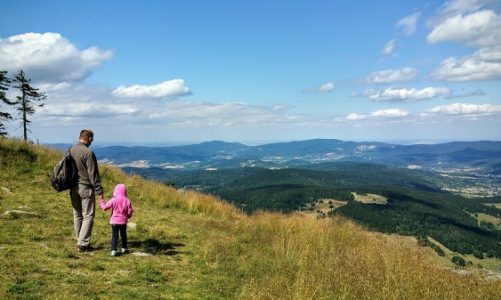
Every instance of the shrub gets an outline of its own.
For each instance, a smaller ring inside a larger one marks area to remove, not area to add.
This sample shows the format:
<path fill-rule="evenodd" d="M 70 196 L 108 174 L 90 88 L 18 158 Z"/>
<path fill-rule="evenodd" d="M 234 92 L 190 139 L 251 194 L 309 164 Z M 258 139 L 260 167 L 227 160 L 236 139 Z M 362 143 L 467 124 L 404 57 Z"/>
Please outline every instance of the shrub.
<path fill-rule="evenodd" d="M 466 264 L 465 260 L 461 257 L 457 256 L 455 256 L 452 258 L 452 262 L 458 266 L 460 267 L 464 267 Z"/>

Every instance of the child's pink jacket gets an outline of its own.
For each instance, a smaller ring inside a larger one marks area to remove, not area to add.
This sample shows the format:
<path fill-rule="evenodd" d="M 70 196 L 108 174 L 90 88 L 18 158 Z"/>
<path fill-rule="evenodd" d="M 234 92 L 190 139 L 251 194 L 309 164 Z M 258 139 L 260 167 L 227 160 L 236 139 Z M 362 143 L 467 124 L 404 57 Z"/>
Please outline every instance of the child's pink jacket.
<path fill-rule="evenodd" d="M 110 220 L 110 224 L 127 224 L 128 219 L 132 217 L 133 211 L 131 201 L 127 197 L 127 193 L 126 188 L 124 184 L 118 184 L 115 189 L 113 195 L 114 197 L 107 202 L 105 202 L 103 198 L 99 199 L 99 203 L 103 211 L 110 210 L 108 209 L 112 208 L 112 214 Z"/>

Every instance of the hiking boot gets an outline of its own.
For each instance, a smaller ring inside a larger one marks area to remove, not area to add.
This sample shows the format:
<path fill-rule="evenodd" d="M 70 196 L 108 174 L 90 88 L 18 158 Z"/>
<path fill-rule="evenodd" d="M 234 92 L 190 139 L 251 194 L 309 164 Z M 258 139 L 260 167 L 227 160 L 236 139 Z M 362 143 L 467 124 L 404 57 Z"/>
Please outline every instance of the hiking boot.
<path fill-rule="evenodd" d="M 110 254 L 110 256 L 116 256 L 117 255 L 117 251 L 113 250 L 112 250 Z"/>
<path fill-rule="evenodd" d="M 128 253 L 128 249 L 126 248 L 122 248 L 121 251 L 122 254 Z"/>
<path fill-rule="evenodd" d="M 88 247 L 87 246 L 77 245 L 77 250 L 80 252 L 84 252 L 88 251 Z"/>

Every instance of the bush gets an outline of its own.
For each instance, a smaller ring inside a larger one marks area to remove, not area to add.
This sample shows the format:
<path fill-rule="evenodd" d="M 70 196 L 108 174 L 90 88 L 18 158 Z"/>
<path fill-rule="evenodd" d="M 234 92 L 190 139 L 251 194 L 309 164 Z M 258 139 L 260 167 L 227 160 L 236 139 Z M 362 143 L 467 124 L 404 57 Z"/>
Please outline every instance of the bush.
<path fill-rule="evenodd" d="M 473 252 L 473 256 L 475 256 L 475 257 L 480 259 L 484 259 L 484 256 L 482 252 L 478 250 L 474 250 Z"/>
<path fill-rule="evenodd" d="M 461 257 L 457 256 L 455 256 L 452 258 L 452 262 L 458 266 L 460 267 L 464 267 L 466 264 L 465 260 Z"/>

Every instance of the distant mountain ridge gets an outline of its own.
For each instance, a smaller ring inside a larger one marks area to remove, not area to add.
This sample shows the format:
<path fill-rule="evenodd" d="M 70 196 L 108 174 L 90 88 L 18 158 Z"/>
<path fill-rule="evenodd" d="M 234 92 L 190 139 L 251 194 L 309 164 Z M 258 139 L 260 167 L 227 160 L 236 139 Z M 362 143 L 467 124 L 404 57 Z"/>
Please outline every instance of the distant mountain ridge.
<path fill-rule="evenodd" d="M 367 162 L 403 167 L 411 166 L 417 168 L 429 169 L 460 168 L 473 170 L 478 173 L 485 174 L 501 175 L 501 141 L 455 142 L 436 144 L 397 145 L 378 142 L 354 142 L 331 139 L 315 139 L 313 140 L 273 143 L 255 146 L 250 146 L 239 143 L 231 143 L 220 141 L 214 141 L 182 146 L 160 147 L 144 147 L 138 146 L 132 147 L 116 146 L 95 148 L 95 152 L 99 159 L 113 164 L 125 166 L 138 161 L 142 161 L 145 167 L 177 168 L 191 170 L 195 169 L 248 167 L 281 168 L 295 167 L 319 163 L 340 161 Z"/>

